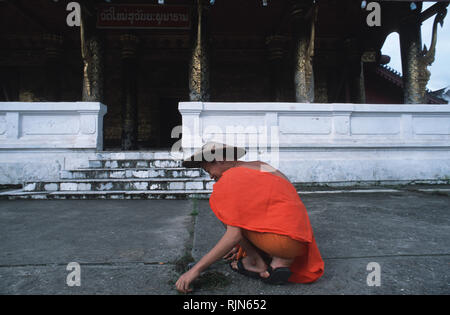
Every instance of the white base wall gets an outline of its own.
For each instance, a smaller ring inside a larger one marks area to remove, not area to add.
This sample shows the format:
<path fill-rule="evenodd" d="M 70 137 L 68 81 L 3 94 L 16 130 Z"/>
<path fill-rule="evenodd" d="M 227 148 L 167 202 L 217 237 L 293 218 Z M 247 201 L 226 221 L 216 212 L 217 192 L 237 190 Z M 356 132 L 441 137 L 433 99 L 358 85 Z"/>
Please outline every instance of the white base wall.
<path fill-rule="evenodd" d="M 373 184 L 398 184 L 414 182 L 419 182 L 437 184 L 450 184 L 450 151 L 445 150 L 423 151 L 415 149 L 403 150 L 384 150 L 374 149 L 370 151 L 366 150 L 303 150 L 282 149 L 272 154 L 250 150 L 241 160 L 263 160 L 276 167 L 289 177 L 292 182 L 302 183 L 326 184 L 339 186 Z M 88 168 L 89 160 L 104 159 L 180 159 L 182 156 L 173 156 L 167 152 L 49 152 L 37 151 L 31 152 L 18 151 L 0 154 L 0 184 L 21 184 L 26 181 L 55 180 L 60 179 L 60 171 L 81 168 Z"/>
<path fill-rule="evenodd" d="M 59 179 L 60 171 L 68 169 L 83 167 L 88 167 L 88 163 L 89 159 L 95 159 L 96 155 L 95 152 L 61 152 L 37 151 L 29 152 L 19 151 L 13 152 L 9 151 L 0 153 L 0 184 L 22 184 L 26 181 L 53 180 Z"/>
<path fill-rule="evenodd" d="M 27 181 L 56 180 L 60 179 L 60 171 L 69 170 L 89 167 L 89 160 L 108 159 L 112 160 L 117 159 L 179 159 L 182 157 L 178 155 L 171 156 L 168 151 L 116 152 L 102 151 L 98 152 L 90 150 L 52 151 L 45 150 L 39 151 L 34 151 L 9 150 L 0 153 L 0 184 L 22 184 Z"/>
<path fill-rule="evenodd" d="M 281 151 L 278 168 L 294 182 L 305 183 L 327 184 L 348 182 L 348 184 L 356 184 L 366 182 L 373 182 L 383 184 L 420 181 L 428 183 L 450 183 L 450 152 L 427 152 L 413 151 L 391 152 L 386 151 L 360 154 L 362 152 L 343 152 L 331 151 L 324 155 L 322 152 L 290 152 Z"/>

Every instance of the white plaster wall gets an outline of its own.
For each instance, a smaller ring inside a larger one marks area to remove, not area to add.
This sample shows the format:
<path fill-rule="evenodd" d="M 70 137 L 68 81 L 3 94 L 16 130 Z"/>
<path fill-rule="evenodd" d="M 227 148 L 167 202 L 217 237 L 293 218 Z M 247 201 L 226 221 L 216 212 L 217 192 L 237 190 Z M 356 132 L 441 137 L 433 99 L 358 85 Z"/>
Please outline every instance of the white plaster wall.
<path fill-rule="evenodd" d="M 411 105 L 331 104 L 269 103 L 216 103 L 184 102 L 179 104 L 179 110 L 183 118 L 183 137 L 181 143 L 185 158 L 207 141 L 210 140 L 247 147 L 248 153 L 242 160 L 263 160 L 280 169 L 294 182 L 326 182 L 403 181 L 426 180 L 431 182 L 450 181 L 450 105 Z"/>
<path fill-rule="evenodd" d="M 82 102 L 35 102 L 31 103 L 25 102 L 0 102 L 0 184 L 19 184 L 28 180 L 35 180 L 58 179 L 61 170 L 83 166 L 87 167 L 89 158 L 95 158 L 95 153 L 103 148 L 103 117 L 107 111 L 106 106 L 100 103 Z"/>
<path fill-rule="evenodd" d="M 70 169 L 84 167 L 88 167 L 89 159 L 96 159 L 96 153 L 82 150 L 77 152 L 63 151 L 39 151 L 35 150 L 27 151 L 16 150 L 16 151 L 9 150 L 6 152 L 1 150 L 0 157 L 0 184 L 21 184 L 26 181 L 51 180 L 56 180 L 60 178 L 60 171 Z"/>
<path fill-rule="evenodd" d="M 54 180 L 60 179 L 60 172 L 63 171 L 89 167 L 89 160 L 97 160 L 101 159 L 112 160 L 122 159 L 129 160 L 141 160 L 156 159 L 169 160 L 174 159 L 179 160 L 183 157 L 178 154 L 170 154 L 170 152 L 164 151 L 115 152 L 111 151 L 75 150 L 8 150 L 7 152 L 3 151 L 0 154 L 0 184 L 21 184 L 27 181 Z M 160 164 L 164 167 L 164 162 Z"/>

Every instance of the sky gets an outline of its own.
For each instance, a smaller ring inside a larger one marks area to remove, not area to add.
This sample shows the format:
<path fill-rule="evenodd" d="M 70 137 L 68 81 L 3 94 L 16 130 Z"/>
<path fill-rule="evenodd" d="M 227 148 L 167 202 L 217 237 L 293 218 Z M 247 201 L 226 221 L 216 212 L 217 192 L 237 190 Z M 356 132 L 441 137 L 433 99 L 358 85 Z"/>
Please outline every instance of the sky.
<path fill-rule="evenodd" d="M 442 28 L 438 25 L 435 61 L 429 68 L 431 75 L 427 88 L 433 91 L 449 86 L 450 86 L 450 11 L 444 20 L 444 24 Z M 401 73 L 402 72 L 400 50 L 399 37 L 397 33 L 391 33 L 386 40 L 382 49 L 382 54 L 389 55 L 391 60 L 388 66 Z M 427 20 L 422 25 L 422 44 L 430 47 L 432 32 L 432 27 L 435 15 Z M 422 11 L 432 6 L 435 2 L 424 2 Z"/>

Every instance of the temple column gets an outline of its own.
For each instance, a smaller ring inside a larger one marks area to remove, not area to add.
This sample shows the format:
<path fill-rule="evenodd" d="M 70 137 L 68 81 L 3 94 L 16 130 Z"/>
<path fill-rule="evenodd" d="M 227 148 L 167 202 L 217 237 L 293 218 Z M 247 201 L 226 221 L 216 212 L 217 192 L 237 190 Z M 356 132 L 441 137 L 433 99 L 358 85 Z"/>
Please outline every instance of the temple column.
<path fill-rule="evenodd" d="M 44 34 L 42 38 L 45 45 L 45 82 L 46 84 L 45 97 L 47 101 L 59 101 L 61 98 L 61 80 L 62 58 L 62 51 L 63 37 L 58 35 L 48 34 Z"/>
<path fill-rule="evenodd" d="M 285 52 L 285 46 L 289 39 L 285 36 L 276 35 L 274 36 L 270 36 L 266 38 L 267 56 L 268 61 L 270 70 L 270 79 L 272 91 L 272 100 L 275 102 L 279 102 L 284 101 L 284 90 L 283 63 L 283 59 Z"/>
<path fill-rule="evenodd" d="M 197 0 L 197 8 L 194 20 L 195 22 L 193 28 L 193 47 L 189 75 L 189 81 L 190 101 L 209 101 L 210 97 L 210 79 L 209 60 L 208 51 L 207 30 L 207 26 L 208 4 L 203 0 Z"/>
<path fill-rule="evenodd" d="M 404 92 L 404 104 L 418 104 L 423 103 L 423 96 L 425 91 L 420 91 L 422 90 L 419 78 L 420 56 L 422 43 L 421 38 L 421 29 L 418 17 L 416 17 L 408 20 L 401 26 L 399 34 L 400 34 L 400 45 L 401 51 Z"/>
<path fill-rule="evenodd" d="M 121 36 L 120 39 L 122 46 L 121 54 L 122 88 L 122 124 L 123 128 L 122 133 L 122 150 L 132 150 L 137 149 L 138 123 L 137 114 L 137 79 L 136 75 L 137 71 L 137 50 L 139 39 L 133 35 L 127 34 Z"/>
<path fill-rule="evenodd" d="M 306 103 L 310 103 L 314 101 L 314 84 L 313 69 L 314 39 L 314 31 L 315 13 L 312 13 L 313 5 L 313 0 L 306 0 L 304 1 L 292 1 L 292 15 L 294 19 L 294 26 L 293 37 L 295 50 L 294 55 L 295 68 L 294 71 L 294 83 L 296 102 Z M 310 12 L 312 14 L 312 18 L 307 16 Z"/>
<path fill-rule="evenodd" d="M 82 4 L 80 33 L 81 37 L 81 48 L 83 64 L 84 65 L 83 72 L 82 100 L 89 102 L 103 102 L 103 91 L 104 87 L 103 76 L 104 72 L 103 43 L 96 30 L 96 17 L 94 9 L 90 10 L 83 5 Z"/>

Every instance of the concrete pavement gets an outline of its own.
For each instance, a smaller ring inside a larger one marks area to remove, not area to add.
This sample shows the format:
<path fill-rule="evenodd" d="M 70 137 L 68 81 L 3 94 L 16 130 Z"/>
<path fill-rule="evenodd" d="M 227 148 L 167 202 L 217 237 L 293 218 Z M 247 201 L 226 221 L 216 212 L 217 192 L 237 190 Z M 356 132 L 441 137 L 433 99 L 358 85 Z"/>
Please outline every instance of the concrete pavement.
<path fill-rule="evenodd" d="M 0 201 L 0 294 L 176 294 L 168 280 L 176 279 L 177 275 L 174 269 L 174 262 L 184 253 L 187 243 L 190 239 L 189 228 L 192 223 L 190 200 L 165 201 L 153 200 L 149 201 L 135 200 L 100 201 L 96 200 L 84 201 Z M 80 263 L 81 273 L 81 286 L 68 287 L 66 279 L 70 272 L 65 269 L 70 262 Z"/>
<path fill-rule="evenodd" d="M 206 253 L 222 236 L 224 229 L 212 213 L 207 200 L 58 200 L 10 201 L 2 200 L 0 204 L 0 294 L 176 294 L 174 284 L 184 266 Z M 246 278 L 232 271 L 225 262 L 217 262 L 196 281 L 194 294 L 240 294 L 287 294 L 292 295 L 315 294 L 450 294 L 449 264 L 450 260 L 450 197 L 448 192 L 435 193 L 415 190 L 410 188 L 400 192 L 311 194 L 300 195 L 307 208 L 318 245 L 325 262 L 325 275 L 314 284 L 293 284 L 282 286 L 270 286 L 256 280 Z M 80 286 L 67 286 L 67 277 L 73 271 L 65 269 L 71 261 L 80 264 Z M 374 269 L 368 269 L 368 263 L 376 263 L 380 268 L 380 286 L 368 286 Z"/>

